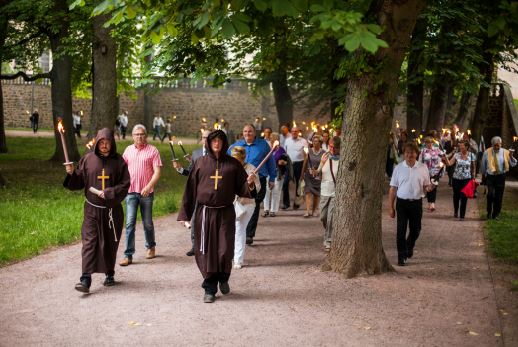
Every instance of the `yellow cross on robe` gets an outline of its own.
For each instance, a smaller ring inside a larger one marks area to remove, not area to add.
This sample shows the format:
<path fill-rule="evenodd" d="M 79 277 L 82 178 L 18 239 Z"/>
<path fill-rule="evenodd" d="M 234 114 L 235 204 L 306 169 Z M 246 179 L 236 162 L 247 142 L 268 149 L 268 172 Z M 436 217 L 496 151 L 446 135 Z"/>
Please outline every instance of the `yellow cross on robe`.
<path fill-rule="evenodd" d="M 105 180 L 110 178 L 109 176 L 105 176 L 105 170 L 103 167 L 101 176 L 98 176 L 96 177 L 102 181 L 102 190 L 106 189 L 105 188 Z"/>
<path fill-rule="evenodd" d="M 217 190 L 218 188 L 218 179 L 222 179 L 222 176 L 217 175 L 219 174 L 219 170 L 217 169 L 216 168 L 216 172 L 214 176 L 210 176 L 210 178 L 215 180 L 215 184 L 214 189 Z"/>

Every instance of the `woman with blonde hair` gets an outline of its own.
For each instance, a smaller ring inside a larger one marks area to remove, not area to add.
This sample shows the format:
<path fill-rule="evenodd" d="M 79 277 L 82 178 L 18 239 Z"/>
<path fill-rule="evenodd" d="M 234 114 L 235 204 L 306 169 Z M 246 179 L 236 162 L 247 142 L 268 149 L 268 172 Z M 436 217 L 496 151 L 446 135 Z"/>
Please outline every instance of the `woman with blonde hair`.
<path fill-rule="evenodd" d="M 321 147 L 322 139 L 317 133 L 312 138 L 312 147 L 308 148 L 303 165 L 304 190 L 306 205 L 306 212 L 303 217 L 307 218 L 313 216 L 319 204 L 321 180 L 320 174 L 317 170 L 322 157 L 325 152 Z"/>
<path fill-rule="evenodd" d="M 246 238 L 246 228 L 251 218 L 255 208 L 255 199 L 251 198 L 236 197 L 234 204 L 236 216 L 235 228 L 234 264 L 232 268 L 237 269 L 243 268 Z M 231 149 L 231 156 L 241 162 L 247 174 L 251 173 L 257 168 L 251 164 L 246 163 L 246 151 L 244 147 L 240 146 L 236 146 Z M 256 191 L 260 190 L 260 182 L 258 176 L 256 176 L 255 183 Z"/>

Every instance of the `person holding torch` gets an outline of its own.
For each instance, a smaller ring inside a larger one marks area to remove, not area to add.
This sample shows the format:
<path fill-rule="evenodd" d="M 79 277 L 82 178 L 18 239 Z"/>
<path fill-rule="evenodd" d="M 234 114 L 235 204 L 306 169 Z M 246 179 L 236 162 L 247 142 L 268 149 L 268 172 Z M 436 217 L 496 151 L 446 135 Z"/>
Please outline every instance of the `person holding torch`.
<path fill-rule="evenodd" d="M 80 282 L 76 284 L 75 289 L 83 293 L 89 293 L 92 273 L 105 273 L 106 277 L 104 282 L 104 286 L 111 286 L 115 284 L 114 280 L 116 256 L 123 226 L 124 215 L 121 203 L 126 197 L 130 184 L 130 177 L 126 163 L 117 152 L 113 131 L 105 128 L 98 131 L 94 149 L 82 157 L 76 167 L 68 161 L 65 165 L 67 175 L 63 185 L 70 190 L 83 190 L 85 195 L 84 212 L 84 217 L 81 234 L 82 238 L 82 274 Z"/>

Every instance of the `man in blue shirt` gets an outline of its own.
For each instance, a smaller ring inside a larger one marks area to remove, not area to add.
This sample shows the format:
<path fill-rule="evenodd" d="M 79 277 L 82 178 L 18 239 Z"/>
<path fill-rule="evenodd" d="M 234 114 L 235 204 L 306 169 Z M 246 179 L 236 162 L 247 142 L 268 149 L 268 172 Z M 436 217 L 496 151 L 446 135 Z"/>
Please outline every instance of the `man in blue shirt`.
<path fill-rule="evenodd" d="M 257 167 L 267 155 L 271 149 L 269 144 L 265 140 L 256 137 L 256 130 L 254 126 L 250 124 L 246 124 L 243 129 L 243 138 L 234 143 L 229 149 L 228 152 L 230 154 L 232 148 L 236 146 L 241 146 L 245 148 L 247 155 L 246 162 L 251 164 Z M 247 227 L 246 234 L 247 232 L 246 244 L 251 245 L 254 239 L 260 210 L 260 206 L 266 194 L 266 182 L 269 175 L 269 180 L 268 184 L 272 190 L 277 175 L 275 162 L 272 155 L 259 171 L 259 176 L 261 187 L 255 199 L 256 204 L 254 212 Z"/>

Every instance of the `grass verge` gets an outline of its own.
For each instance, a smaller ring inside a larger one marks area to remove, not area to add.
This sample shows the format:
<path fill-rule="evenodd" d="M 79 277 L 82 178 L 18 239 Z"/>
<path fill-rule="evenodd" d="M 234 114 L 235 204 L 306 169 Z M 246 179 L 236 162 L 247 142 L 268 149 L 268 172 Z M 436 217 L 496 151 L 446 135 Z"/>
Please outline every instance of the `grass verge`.
<path fill-rule="evenodd" d="M 82 222 L 84 197 L 82 192 L 71 192 L 62 187 L 62 183 L 66 174 L 62 165 L 48 160 L 54 152 L 54 138 L 16 137 L 7 137 L 9 153 L 0 155 L 0 170 L 7 183 L 7 188 L 0 190 L 0 266 L 36 255 L 51 247 L 70 243 L 80 239 L 80 230 Z M 160 179 L 155 190 L 155 197 L 153 209 L 154 217 L 165 215 L 177 211 L 183 192 L 186 178 L 180 175 L 172 168 L 168 145 L 152 142 L 160 151 L 163 164 Z M 116 144 L 120 154 L 132 142 L 122 141 Z M 85 153 L 84 140 L 78 144 L 80 153 Z M 190 152 L 197 146 L 185 145 L 186 150 Z"/>

